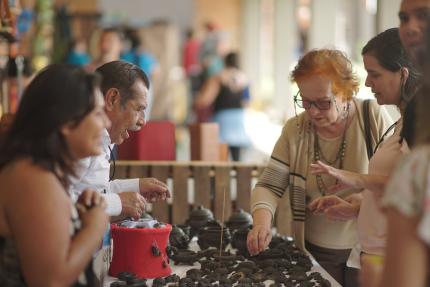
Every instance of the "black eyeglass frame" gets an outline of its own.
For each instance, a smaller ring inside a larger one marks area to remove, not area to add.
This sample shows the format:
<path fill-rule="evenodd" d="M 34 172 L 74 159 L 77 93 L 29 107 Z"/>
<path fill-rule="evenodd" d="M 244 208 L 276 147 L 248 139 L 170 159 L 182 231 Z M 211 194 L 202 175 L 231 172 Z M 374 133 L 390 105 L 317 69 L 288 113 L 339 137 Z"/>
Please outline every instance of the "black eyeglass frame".
<path fill-rule="evenodd" d="M 312 106 L 313 105 L 319 110 L 330 110 L 332 103 L 335 102 L 334 95 L 330 100 L 320 101 L 309 101 L 307 100 L 305 101 L 309 103 L 309 107 L 305 107 L 303 99 L 299 99 L 300 93 L 300 91 L 298 91 L 296 95 L 293 98 L 294 102 L 297 106 L 306 110 L 309 110 Z M 318 104 L 322 102 L 324 103 L 328 103 L 328 107 L 322 107 Z"/>

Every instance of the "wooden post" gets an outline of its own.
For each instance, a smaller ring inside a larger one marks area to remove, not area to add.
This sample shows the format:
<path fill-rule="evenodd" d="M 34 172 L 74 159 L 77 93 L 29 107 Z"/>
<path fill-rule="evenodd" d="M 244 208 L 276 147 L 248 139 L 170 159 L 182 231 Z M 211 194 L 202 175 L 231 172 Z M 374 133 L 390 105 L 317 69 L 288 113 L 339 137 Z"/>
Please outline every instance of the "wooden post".
<path fill-rule="evenodd" d="M 172 224 L 183 224 L 189 216 L 189 211 L 188 188 L 188 180 L 190 171 L 188 166 L 173 166 L 173 192 L 172 215 Z"/>
<path fill-rule="evenodd" d="M 225 212 L 224 216 L 227 220 L 230 216 L 232 211 L 232 204 L 230 190 L 230 176 L 231 166 L 215 166 L 215 185 L 214 208 L 214 215 L 217 220 L 221 220 L 222 216 L 223 207 L 223 203 L 224 189 L 226 194 L 225 203 Z"/>
<path fill-rule="evenodd" d="M 142 178 L 149 177 L 149 167 L 145 165 L 132 165 L 134 166 L 130 166 L 130 170 L 129 175 L 130 178 Z"/>
<path fill-rule="evenodd" d="M 128 165 L 117 165 L 116 164 L 115 169 L 114 179 L 122 179 L 129 178 L 129 174 L 130 166 Z M 113 164 L 111 164 L 110 168 L 110 172 L 112 172 L 113 166 Z"/>
<path fill-rule="evenodd" d="M 170 222 L 169 209 L 167 201 L 161 201 L 153 204 L 152 213 L 155 219 L 156 219 L 162 222 Z M 159 166 L 152 166 L 150 175 L 155 178 L 166 183 L 167 183 L 167 179 L 169 178 L 169 170 L 170 166 L 168 165 L 161 165 Z"/>
<path fill-rule="evenodd" d="M 211 189 L 210 168 L 209 166 L 193 166 L 194 188 L 194 203 L 196 207 L 201 205 L 206 208 L 211 209 Z"/>
<path fill-rule="evenodd" d="M 253 168 L 249 166 L 238 166 L 236 169 L 237 192 L 237 198 L 236 200 L 237 204 L 237 208 L 241 208 L 245 211 L 250 212 L 250 206 L 251 186 L 252 174 Z"/>

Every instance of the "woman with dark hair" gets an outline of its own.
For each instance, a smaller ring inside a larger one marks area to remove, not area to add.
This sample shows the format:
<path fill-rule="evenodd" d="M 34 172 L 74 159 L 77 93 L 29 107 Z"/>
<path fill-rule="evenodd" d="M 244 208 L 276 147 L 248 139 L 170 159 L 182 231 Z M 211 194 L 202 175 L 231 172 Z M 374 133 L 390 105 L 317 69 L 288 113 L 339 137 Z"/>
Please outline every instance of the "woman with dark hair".
<path fill-rule="evenodd" d="M 399 28 L 392 28 L 381 33 L 370 40 L 362 49 L 364 65 L 367 72 L 366 86 L 370 87 L 380 105 L 395 105 L 399 108 L 401 116 L 399 120 L 383 134 L 375 148 L 375 153 L 369 163 L 368 174 L 362 174 L 336 168 L 319 161 L 311 166 L 312 172 L 316 174 L 329 174 L 338 180 L 342 188 L 351 188 L 362 189 L 362 201 L 351 202 L 347 199 L 342 199 L 336 195 L 321 197 L 312 202 L 309 207 L 316 212 L 320 212 L 337 219 L 357 218 L 358 236 L 360 245 L 356 251 L 360 251 L 361 266 L 364 286 L 376 286 L 380 279 L 380 273 L 385 252 L 386 230 L 386 219 L 380 208 L 380 198 L 391 173 L 402 155 L 409 152 L 408 143 L 402 136 L 403 118 L 405 108 L 410 99 L 416 92 L 420 78 L 420 74 L 406 54 L 399 37 Z M 358 258 L 354 260 L 354 251 L 349 264 L 359 269 L 360 265 Z M 387 136 L 393 130 L 395 131 L 391 136 Z M 378 267 L 377 261 L 381 263 Z"/>
<path fill-rule="evenodd" d="M 232 52 L 226 55 L 224 59 L 224 69 L 217 75 L 210 78 L 204 85 L 201 92 L 196 99 L 195 106 L 198 110 L 204 110 L 209 108 L 213 108 L 213 121 L 219 124 L 221 142 L 227 144 L 229 148 L 231 159 L 238 162 L 240 158 L 241 149 L 249 145 L 250 141 L 245 129 L 245 119 L 244 108 L 250 99 L 249 92 L 249 86 L 248 79 L 239 66 L 238 53 Z"/>
<path fill-rule="evenodd" d="M 64 65 L 52 65 L 40 72 L 29 85 L 25 91 L 15 118 L 0 149 L 0 180 L 2 187 L 0 194 L 0 286 L 96 286 L 90 263 L 93 254 L 101 244 L 102 237 L 108 223 L 108 218 L 104 210 L 106 202 L 95 192 L 86 189 L 75 207 L 66 191 L 69 184 L 69 177 L 75 175 L 75 165 L 79 159 L 100 153 L 102 133 L 110 124 L 104 112 L 104 102 L 99 87 L 98 77 L 74 66 Z"/>
<path fill-rule="evenodd" d="M 430 285 L 430 142 L 430 131 L 429 127 L 430 115 L 429 111 L 430 97 L 430 19 L 422 16 L 428 14 L 430 7 L 430 1 L 412 1 L 403 0 L 400 8 L 401 28 L 403 35 L 415 39 L 411 58 L 419 59 L 419 64 L 423 71 L 423 87 L 414 99 L 416 104 L 412 108 L 416 109 L 416 116 L 415 121 L 410 123 L 416 128 L 414 134 L 414 146 L 412 152 L 404 158 L 398 165 L 386 187 L 382 203 L 387 219 L 387 237 L 386 258 L 382 278 L 381 286 L 399 287 L 403 286 L 414 287 L 425 287 Z M 417 35 L 422 35 L 422 39 L 416 39 Z M 417 28 L 421 29 L 421 33 L 417 34 Z"/>
<path fill-rule="evenodd" d="M 365 138 L 364 117 L 364 101 L 354 98 L 359 86 L 358 80 L 353 71 L 351 62 L 340 50 L 321 49 L 308 52 L 301 58 L 291 74 L 291 79 L 297 83 L 299 92 L 294 99 L 297 106 L 303 108 L 304 112 L 291 119 L 285 124 L 282 133 L 275 146 L 268 164 L 251 194 L 251 204 L 254 222 L 253 228 L 248 235 L 247 244 L 251 254 L 260 253 L 271 241 L 271 223 L 278 205 L 285 193 L 289 192 L 293 221 L 293 233 L 297 246 L 310 252 L 325 270 L 342 286 L 356 286 L 357 270 L 346 265 L 351 250 L 357 242 L 356 219 L 340 221 L 316 214 L 306 208 L 310 202 L 329 193 L 332 186 L 336 185 L 336 179 L 325 175 L 310 174 L 310 164 L 319 160 L 342 169 L 350 170 L 359 173 L 366 173 L 369 162 Z M 368 106 L 369 132 L 376 143 L 376 139 L 380 138 L 390 122 L 389 116 L 374 101 L 370 101 Z M 347 198 L 360 190 L 352 189 L 344 190 L 338 194 L 341 198 Z"/>

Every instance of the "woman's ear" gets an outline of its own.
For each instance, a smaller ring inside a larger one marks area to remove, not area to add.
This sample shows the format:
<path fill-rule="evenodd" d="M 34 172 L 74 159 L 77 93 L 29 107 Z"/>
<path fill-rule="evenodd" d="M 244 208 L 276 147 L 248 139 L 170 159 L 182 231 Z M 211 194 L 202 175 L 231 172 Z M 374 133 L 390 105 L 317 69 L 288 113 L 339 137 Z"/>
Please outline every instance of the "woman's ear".
<path fill-rule="evenodd" d="M 119 103 L 120 99 L 120 97 L 119 90 L 116 88 L 109 88 L 104 97 L 105 103 L 105 109 L 108 111 L 112 111 L 117 103 Z"/>
<path fill-rule="evenodd" d="M 73 128 L 73 124 L 69 122 L 65 124 L 61 127 L 60 132 L 63 136 L 67 138 L 67 137 L 71 132 Z"/>

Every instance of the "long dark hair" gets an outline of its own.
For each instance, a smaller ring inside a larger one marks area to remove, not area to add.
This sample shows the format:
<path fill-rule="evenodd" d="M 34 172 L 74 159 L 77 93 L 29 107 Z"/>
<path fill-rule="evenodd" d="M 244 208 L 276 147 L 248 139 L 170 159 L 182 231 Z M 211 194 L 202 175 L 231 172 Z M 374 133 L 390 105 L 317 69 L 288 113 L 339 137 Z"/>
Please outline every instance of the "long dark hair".
<path fill-rule="evenodd" d="M 15 159 L 22 158 L 29 158 L 36 164 L 54 173 L 66 189 L 71 175 L 75 175 L 74 165 L 76 160 L 72 157 L 67 143 L 60 130 L 67 122 L 77 126 L 83 118 L 95 107 L 94 91 L 99 85 L 100 80 L 97 75 L 88 73 L 79 67 L 63 64 L 49 65 L 34 78 L 25 91 L 13 123 L 0 147 L 0 170 Z"/>
<path fill-rule="evenodd" d="M 374 56 L 383 68 L 392 72 L 398 72 L 403 68 L 407 68 L 409 73 L 402 90 L 402 99 L 406 104 L 415 95 L 417 91 L 422 78 L 420 72 L 408 56 L 401 42 L 398 28 L 392 28 L 382 32 L 370 40 L 362 49 L 362 54 L 363 56 L 367 54 Z"/>
<path fill-rule="evenodd" d="M 409 57 L 401 42 L 398 28 L 391 28 L 379 34 L 370 40 L 362 49 L 362 55 L 366 55 L 366 54 L 374 56 L 383 68 L 392 72 L 397 72 L 404 68 L 408 68 L 408 77 L 401 89 L 401 103 L 404 107 L 403 112 L 403 124 L 401 134 L 401 140 L 405 139 L 409 146 L 413 146 L 414 142 L 414 137 L 415 107 L 415 97 L 419 92 L 422 81 L 422 75 L 420 71 Z"/>

